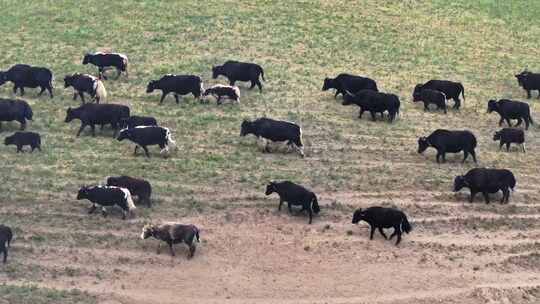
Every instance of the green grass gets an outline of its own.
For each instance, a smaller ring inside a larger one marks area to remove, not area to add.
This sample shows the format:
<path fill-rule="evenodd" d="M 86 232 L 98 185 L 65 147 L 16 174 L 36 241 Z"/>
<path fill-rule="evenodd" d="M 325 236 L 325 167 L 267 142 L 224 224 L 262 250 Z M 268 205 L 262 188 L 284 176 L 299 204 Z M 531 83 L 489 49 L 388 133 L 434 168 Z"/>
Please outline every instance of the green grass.
<path fill-rule="evenodd" d="M 25 98 L 33 107 L 35 120 L 29 124 L 29 130 L 41 132 L 43 140 L 43 153 L 16 154 L 13 146 L 0 146 L 0 222 L 14 226 L 22 244 L 31 248 L 68 247 L 137 249 L 140 242 L 111 235 L 94 235 L 87 232 L 128 231 L 136 236 L 140 222 L 122 223 L 115 212 L 105 219 L 84 214 L 88 203 L 74 200 L 80 185 L 100 183 L 105 176 L 125 174 L 143 177 L 153 182 L 155 209 L 139 208 L 139 215 L 143 220 L 181 217 L 189 214 L 249 206 L 261 207 L 265 182 L 290 178 L 328 196 L 341 191 L 372 192 L 398 203 L 401 195 L 385 195 L 385 191 L 449 191 L 454 176 L 474 167 L 473 163 L 459 164 L 461 156 L 447 156 L 449 164 L 436 164 L 433 149 L 422 155 L 416 154 L 416 140 L 437 128 L 471 129 L 479 139 L 478 153 L 481 166 L 511 167 L 517 175 L 519 188 L 528 190 L 525 203 L 540 198 L 534 191 L 540 162 L 535 152 L 539 146 L 537 125 L 527 132 L 529 154 L 501 153 L 491 137 L 497 126 L 498 116 L 485 114 L 487 99 L 507 97 L 524 100 L 525 92 L 518 87 L 513 75 L 524 67 L 539 71 L 536 38 L 540 31 L 535 15 L 540 6 L 536 1 L 393 1 L 294 1 L 287 4 L 271 1 L 185 1 L 96 1 L 83 5 L 67 1 L 1 1 L 3 32 L 0 68 L 5 69 L 18 62 L 50 67 L 56 76 L 55 98 L 36 97 L 36 90 L 28 89 Z M 134 157 L 132 143 L 114 141 L 108 128 L 93 139 L 87 130 L 78 138 L 74 137 L 80 122 L 64 123 L 66 108 L 79 106 L 79 101 L 71 101 L 72 90 L 63 88 L 63 75 L 75 72 L 97 73 L 95 67 L 81 65 L 83 53 L 97 50 L 126 52 L 130 59 L 130 77 L 105 82 L 110 102 L 130 105 L 133 113 L 155 116 L 160 124 L 171 128 L 179 149 L 166 159 L 159 156 L 156 147 L 151 148 L 152 158 Z M 215 102 L 200 104 L 188 95 L 179 106 L 171 96 L 159 107 L 159 93 L 145 94 L 146 83 L 166 73 L 201 75 L 206 85 L 226 82 L 223 78 L 211 80 L 211 67 L 228 59 L 252 61 L 264 66 L 266 80 L 262 94 L 241 84 L 242 105 L 215 106 Z M 321 91 L 323 78 L 343 72 L 367 75 L 377 80 L 380 89 L 400 95 L 403 117 L 393 124 L 357 119 L 357 108 L 343 106 L 333 98 L 333 93 Z M 239 138 L 241 120 L 264 116 L 297 121 L 303 126 L 307 157 L 303 160 L 293 153 L 262 154 L 253 137 Z M 467 99 L 461 112 L 449 111 L 448 115 L 422 112 L 422 106 L 411 103 L 411 93 L 414 85 L 432 78 L 449 79 L 464 82 Z M 350 212 L 351 206 L 362 202 L 322 201 L 332 209 Z M 3 123 L 2 138 L 15 131 L 19 125 Z M 12 97 L 12 83 L 0 87 L 0 97 Z M 530 100 L 534 116 L 540 111 L 538 101 Z M 29 250 L 21 252 L 23 260 L 36 256 Z M 76 228 L 71 233 L 64 233 L 66 228 Z M 11 258 L 17 258 L 17 247 Z"/>
<path fill-rule="evenodd" d="M 0 284 L 0 303 L 21 304 L 88 304 L 97 303 L 95 297 L 75 289 L 67 291 L 61 291 L 53 289 L 35 287 L 30 285 L 26 286 L 17 286 L 6 284 Z"/>

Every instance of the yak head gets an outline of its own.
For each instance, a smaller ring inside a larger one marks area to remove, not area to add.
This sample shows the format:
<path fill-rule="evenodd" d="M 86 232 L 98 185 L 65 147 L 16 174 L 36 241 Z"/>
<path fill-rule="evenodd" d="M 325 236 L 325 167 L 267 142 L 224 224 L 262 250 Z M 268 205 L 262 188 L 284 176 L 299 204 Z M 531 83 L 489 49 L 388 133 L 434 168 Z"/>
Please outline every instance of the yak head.
<path fill-rule="evenodd" d="M 467 182 L 466 181 L 464 176 L 456 176 L 454 180 L 454 187 L 453 191 L 456 192 L 462 189 L 463 188 L 468 186 Z"/>
<path fill-rule="evenodd" d="M 336 83 L 335 79 L 329 78 L 325 78 L 324 81 L 322 89 L 322 91 L 326 91 L 333 88 L 335 89 L 336 87 Z"/>
<path fill-rule="evenodd" d="M 415 94 L 419 94 L 423 88 L 423 85 L 421 84 L 417 84 L 414 89 L 413 92 L 413 97 L 414 95 Z"/>
<path fill-rule="evenodd" d="M 66 109 L 66 115 L 65 122 L 68 123 L 72 121 L 72 120 L 76 118 L 75 111 L 71 107 L 68 107 L 67 111 Z"/>
<path fill-rule="evenodd" d="M 7 73 L 4 71 L 0 71 L 0 86 L 4 84 L 6 81 L 7 83 Z"/>
<path fill-rule="evenodd" d="M 121 141 L 125 139 L 129 139 L 131 136 L 132 130 L 130 129 L 122 129 L 119 133 L 119 134 L 117 138 L 118 141 Z"/>
<path fill-rule="evenodd" d="M 64 87 L 67 88 L 73 85 L 74 78 L 76 74 L 72 74 L 74 75 L 66 75 L 64 78 Z"/>
<path fill-rule="evenodd" d="M 269 195 L 275 192 L 277 192 L 276 185 L 276 183 L 274 182 L 270 182 L 266 187 L 265 195 Z"/>
<path fill-rule="evenodd" d="M 360 221 L 364 219 L 365 213 L 366 212 L 361 209 L 361 207 L 354 212 L 352 220 L 352 224 L 356 224 Z"/>
<path fill-rule="evenodd" d="M 14 136 L 12 135 L 13 136 L 9 136 L 5 138 L 4 143 L 6 145 L 14 144 Z"/>
<path fill-rule="evenodd" d="M 420 137 L 418 140 L 418 153 L 423 153 L 430 145 L 428 139 L 425 137 Z"/>
<path fill-rule="evenodd" d="M 157 85 L 158 81 L 154 80 L 152 80 L 148 83 L 146 92 L 149 93 L 153 92 L 156 88 L 157 90 Z"/>
<path fill-rule="evenodd" d="M 91 61 L 91 60 L 93 56 L 93 54 L 87 53 L 86 55 L 85 53 L 82 64 L 85 65 L 92 62 Z"/>
<path fill-rule="evenodd" d="M 416 88 L 412 96 L 413 98 L 413 102 L 416 102 L 421 101 L 421 96 L 419 91 L 416 91 Z"/>
<path fill-rule="evenodd" d="M 215 79 L 222 73 L 222 66 L 213 66 L 212 69 L 212 78 Z"/>
<path fill-rule="evenodd" d="M 245 136 L 249 134 L 253 133 L 252 126 L 253 123 L 247 120 L 244 120 L 241 125 L 241 129 L 240 136 Z"/>
<path fill-rule="evenodd" d="M 501 133 L 503 132 L 499 131 L 497 131 L 494 133 L 493 140 L 496 141 L 501 139 Z"/>
<path fill-rule="evenodd" d="M 154 235 L 154 232 L 156 228 L 156 226 L 151 224 L 147 224 L 143 226 L 141 235 L 141 239 L 145 239 L 149 238 L 149 237 Z"/>
<path fill-rule="evenodd" d="M 90 188 L 86 186 L 82 186 L 79 190 L 76 199 L 79 200 L 87 198 L 89 194 L 89 190 Z"/>
<path fill-rule="evenodd" d="M 519 85 L 522 86 L 523 86 L 524 81 L 526 81 L 526 80 L 531 73 L 532 72 L 528 71 L 526 69 L 520 73 L 515 75 L 515 76 L 517 80 Z"/>
<path fill-rule="evenodd" d="M 489 100 L 488 102 L 487 113 L 497 112 L 499 107 L 498 102 L 494 100 Z"/>

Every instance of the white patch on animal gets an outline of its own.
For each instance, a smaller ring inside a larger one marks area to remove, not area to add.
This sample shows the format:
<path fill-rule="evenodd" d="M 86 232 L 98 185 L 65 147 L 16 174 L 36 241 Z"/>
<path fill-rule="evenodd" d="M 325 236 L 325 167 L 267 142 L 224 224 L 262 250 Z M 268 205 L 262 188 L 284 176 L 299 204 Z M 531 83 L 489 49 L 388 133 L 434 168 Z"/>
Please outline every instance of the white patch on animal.
<path fill-rule="evenodd" d="M 96 52 L 92 55 L 105 55 L 106 53 L 98 51 L 99 52 Z"/>
<path fill-rule="evenodd" d="M 237 86 L 233 86 L 233 90 L 234 90 L 237 96 L 237 99 L 236 99 L 239 104 L 240 102 L 240 90 Z"/>
<path fill-rule="evenodd" d="M 152 226 L 148 224 L 148 225 L 143 226 L 141 235 L 141 239 L 144 239 L 144 236 L 147 230 L 150 230 L 148 229 Z"/>
<path fill-rule="evenodd" d="M 137 126 L 133 128 L 151 128 L 155 127 L 154 128 L 158 126 L 146 125 L 140 125 L 142 126 Z"/>
<path fill-rule="evenodd" d="M 128 209 L 131 211 L 135 209 L 136 209 L 136 207 L 132 199 L 131 194 L 129 190 L 125 188 L 117 187 L 118 188 L 124 193 L 124 197 L 126 200 L 128 205 Z"/>
<path fill-rule="evenodd" d="M 176 147 L 176 142 L 172 139 L 172 135 L 169 129 L 164 127 L 163 127 L 166 131 L 166 137 L 168 144 L 170 144 L 174 147 Z M 167 146 L 167 150 L 168 152 L 168 148 Z"/>
<path fill-rule="evenodd" d="M 107 93 L 104 86 L 103 82 L 101 80 L 97 80 L 97 82 L 95 82 L 95 86 L 96 96 L 99 100 L 100 102 L 105 101 L 105 100 L 107 97 Z"/>
<path fill-rule="evenodd" d="M 203 82 L 201 80 L 200 84 L 200 88 L 201 94 L 205 91 L 204 88 Z"/>
<path fill-rule="evenodd" d="M 105 207 L 103 205 L 101 209 L 103 213 L 106 213 L 107 212 Z"/>

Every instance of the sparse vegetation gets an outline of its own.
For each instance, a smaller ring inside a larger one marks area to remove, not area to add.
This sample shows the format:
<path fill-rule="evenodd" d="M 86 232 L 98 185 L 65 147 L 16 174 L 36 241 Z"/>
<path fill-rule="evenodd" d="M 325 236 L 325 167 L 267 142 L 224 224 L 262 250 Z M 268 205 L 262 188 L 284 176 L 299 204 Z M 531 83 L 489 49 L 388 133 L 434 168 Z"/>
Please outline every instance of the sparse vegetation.
<path fill-rule="evenodd" d="M 323 252 L 323 242 L 299 241 L 314 236 L 297 228 L 306 220 L 275 213 L 277 202 L 264 196 L 264 185 L 271 180 L 291 180 L 312 189 L 320 197 L 322 213 L 314 221 L 321 236 L 337 238 L 336 242 L 360 242 L 362 246 L 327 246 L 341 251 L 382 250 L 356 235 L 358 227 L 349 227 L 352 210 L 376 204 L 407 209 L 415 228 L 410 236 L 411 257 L 423 265 L 433 265 L 434 253 L 443 254 L 449 246 L 430 243 L 413 243 L 416 233 L 442 239 L 449 234 L 487 234 L 495 238 L 500 231 L 511 233 L 540 229 L 537 218 L 539 194 L 540 134 L 538 124 L 527 130 L 527 153 L 501 152 L 491 138 L 499 118 L 485 113 L 488 99 L 506 97 L 524 101 L 525 94 L 512 76 L 526 67 L 540 72 L 536 38 L 540 32 L 536 14 L 540 9 L 539 1 L 375 1 L 291 1 L 286 5 L 265 1 L 238 2 L 224 1 L 94 1 L 92 5 L 81 5 L 68 1 L 5 1 L 1 2 L 2 53 L 0 71 L 18 62 L 49 67 L 55 74 L 55 98 L 37 97 L 37 89 L 27 89 L 24 97 L 34 109 L 34 118 L 27 129 L 41 133 L 43 152 L 15 154 L 13 147 L 0 146 L 0 223 L 13 227 L 16 236 L 7 266 L 0 266 L 0 278 L 35 283 L 50 278 L 62 278 L 83 286 L 131 273 L 136 265 L 167 263 L 163 254 L 154 258 L 154 247 L 138 240 L 143 222 L 211 218 L 203 228 L 203 261 L 216 250 L 216 243 L 236 242 L 230 238 L 205 240 L 206 234 L 219 233 L 224 226 L 236 226 L 253 220 L 253 210 L 271 210 L 258 216 L 262 224 L 248 226 L 251 230 L 269 225 L 270 216 L 280 222 L 270 230 L 280 237 L 272 242 L 284 242 L 310 255 Z M 98 73 L 95 67 L 81 65 L 85 51 L 121 51 L 130 57 L 130 76 L 104 82 L 109 95 L 107 101 L 129 105 L 133 113 L 155 116 L 159 123 L 171 129 L 179 149 L 168 158 L 132 156 L 133 145 L 115 141 L 108 126 L 93 139 L 87 130 L 75 138 L 78 122 L 64 123 L 67 108 L 80 105 L 63 86 L 63 75 L 75 72 Z M 453 177 L 474 167 L 473 163 L 460 164 L 462 155 L 447 155 L 448 164 L 436 164 L 433 149 L 420 156 L 417 152 L 417 138 L 439 128 L 472 130 L 477 136 L 479 166 L 512 168 L 519 183 L 509 205 L 466 203 L 468 193 L 450 194 Z M 186 96 L 178 106 L 170 95 L 159 107 L 159 93 L 145 94 L 147 82 L 168 73 L 201 75 L 206 85 L 226 82 L 223 78 L 211 80 L 211 67 L 228 59 L 252 61 L 264 66 L 266 80 L 262 94 L 240 83 L 242 104 L 217 106 L 215 102 L 201 103 Z M 400 95 L 402 116 L 392 124 L 357 119 L 357 109 L 345 107 L 328 92 L 321 92 L 323 78 L 345 72 L 366 75 L 378 81 L 381 90 Z M 139 207 L 136 218 L 122 222 L 116 209 L 105 218 L 98 214 L 86 215 L 89 202 L 74 200 L 81 184 L 98 184 L 106 176 L 123 174 L 143 177 L 152 183 L 154 208 Z M 239 138 L 241 120 L 264 116 L 298 122 L 303 127 L 307 158 L 301 159 L 294 153 L 263 154 L 254 137 Z M 411 103 L 414 84 L 433 78 L 456 80 L 465 84 L 466 98 L 460 111 L 449 110 L 448 115 L 423 111 L 422 106 Z M 83 292 L 0 285 L 0 303 L 96 303 L 96 298 Z M 471 247 L 455 247 L 454 257 L 445 259 L 451 267 L 468 260 Z M 1 139 L 17 130 L 18 123 L 3 123 Z M 533 120 L 540 121 L 540 102 L 530 99 Z M 14 97 L 11 83 L 0 86 L 0 97 Z M 240 252 L 229 253 L 230 247 L 220 249 L 246 263 L 253 262 Z M 505 247 L 504 253 L 524 249 L 516 244 Z M 249 240 L 250 246 L 268 245 L 266 241 Z M 528 243 L 526 250 L 538 249 L 538 243 Z M 537 255 L 523 257 L 538 262 Z M 534 232 L 526 237 L 533 239 L 539 235 Z M 477 272 L 491 270 L 483 265 Z M 371 258 L 368 251 L 359 253 Z"/>

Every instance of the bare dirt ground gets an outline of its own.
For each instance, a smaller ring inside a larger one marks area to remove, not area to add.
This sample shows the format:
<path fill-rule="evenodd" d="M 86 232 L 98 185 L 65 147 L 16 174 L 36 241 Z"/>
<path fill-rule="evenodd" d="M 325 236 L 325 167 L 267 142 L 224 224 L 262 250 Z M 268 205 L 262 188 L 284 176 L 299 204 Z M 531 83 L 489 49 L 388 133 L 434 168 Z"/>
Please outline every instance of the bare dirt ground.
<path fill-rule="evenodd" d="M 201 243 L 194 259 L 186 260 L 186 248 L 177 245 L 177 256 L 172 258 L 164 247 L 160 255 L 156 254 L 157 240 L 136 241 L 142 220 L 130 220 L 124 230 L 112 232 L 86 231 L 86 234 L 133 241 L 133 246 L 104 248 L 44 247 L 39 250 L 25 250 L 25 246 L 14 243 L 14 252 L 24 253 L 27 267 L 34 262 L 50 270 L 38 280 L 39 286 L 63 289 L 77 288 L 98 295 L 100 303 L 397 303 L 537 303 L 540 292 L 540 236 L 539 207 L 522 201 L 525 190 L 514 196 L 514 202 L 509 205 L 494 204 L 487 206 L 479 201 L 472 205 L 465 203 L 465 194 L 423 193 L 402 193 L 408 200 L 400 200 L 399 205 L 413 215 L 414 232 L 405 236 L 398 249 L 377 232 L 373 241 L 368 240 L 369 230 L 365 223 L 355 226 L 350 223 L 349 206 L 325 206 L 324 219 L 316 217 L 313 225 L 308 225 L 306 216 L 289 216 L 285 209 L 278 213 L 276 199 L 264 201 L 264 205 L 253 207 L 236 207 L 229 211 L 221 211 L 187 217 L 182 221 L 195 223 L 201 227 Z M 341 201 L 360 201 L 366 205 L 385 199 L 376 194 L 351 193 L 321 194 L 321 201 L 338 196 Z M 68 265 L 76 275 L 62 274 L 50 278 L 51 269 L 62 269 Z M 62 235 L 62 228 L 47 232 Z M 31 230 L 22 238 L 33 238 Z"/>

